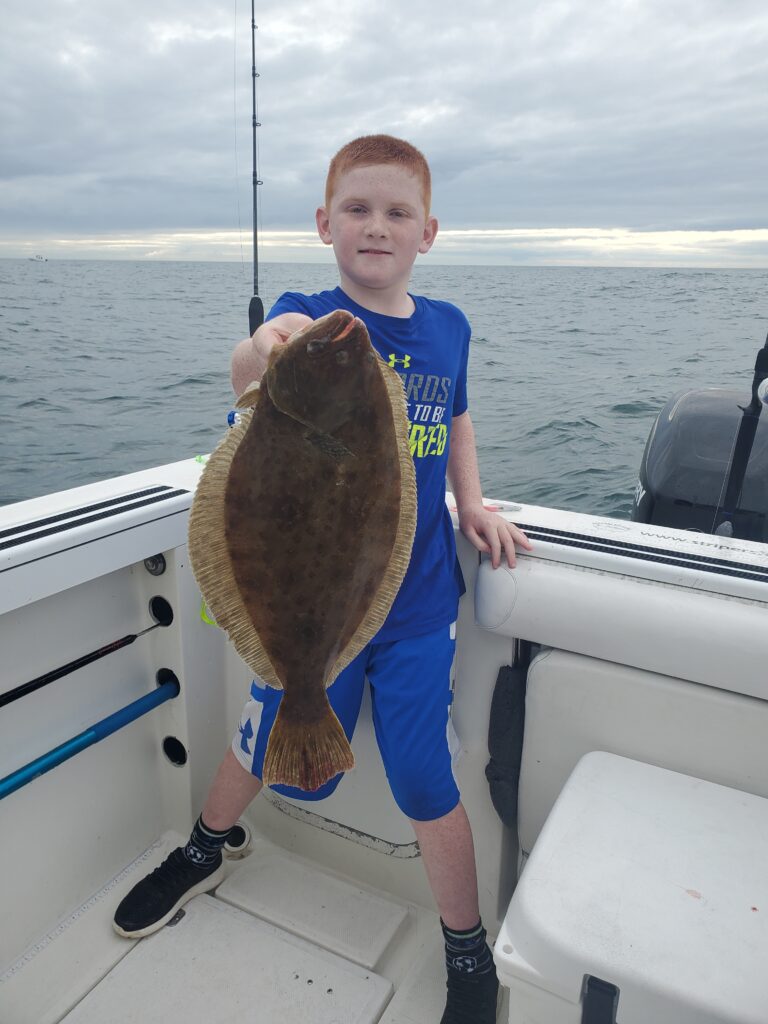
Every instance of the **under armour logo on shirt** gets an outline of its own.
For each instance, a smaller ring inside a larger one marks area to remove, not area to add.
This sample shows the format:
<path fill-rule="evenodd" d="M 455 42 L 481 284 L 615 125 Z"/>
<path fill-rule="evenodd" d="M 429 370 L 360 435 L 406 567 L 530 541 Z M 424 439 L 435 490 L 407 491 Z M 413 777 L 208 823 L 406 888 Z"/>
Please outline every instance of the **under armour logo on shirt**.
<path fill-rule="evenodd" d="M 406 370 L 410 367 L 411 359 L 410 355 L 406 354 L 403 359 L 396 358 L 395 353 L 390 353 L 388 357 L 388 365 L 393 368 L 399 363 L 403 365 Z"/>

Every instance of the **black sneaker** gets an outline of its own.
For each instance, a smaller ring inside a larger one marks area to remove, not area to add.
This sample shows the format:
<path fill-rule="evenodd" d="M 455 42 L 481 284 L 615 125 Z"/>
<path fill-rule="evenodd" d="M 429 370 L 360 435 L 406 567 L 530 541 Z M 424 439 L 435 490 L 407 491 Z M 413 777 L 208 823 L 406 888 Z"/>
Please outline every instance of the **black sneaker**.
<path fill-rule="evenodd" d="M 120 935 L 131 938 L 139 938 L 157 931 L 171 919 L 180 907 L 196 895 L 212 890 L 224 879 L 224 873 L 222 856 L 211 868 L 200 868 L 190 862 L 184 855 L 182 848 L 178 846 L 162 864 L 134 886 L 119 904 L 113 920 L 114 930 Z"/>
<path fill-rule="evenodd" d="M 440 1024 L 496 1024 L 500 993 L 498 980 L 495 970 L 478 976 L 449 969 L 447 984 L 447 1002 Z"/>

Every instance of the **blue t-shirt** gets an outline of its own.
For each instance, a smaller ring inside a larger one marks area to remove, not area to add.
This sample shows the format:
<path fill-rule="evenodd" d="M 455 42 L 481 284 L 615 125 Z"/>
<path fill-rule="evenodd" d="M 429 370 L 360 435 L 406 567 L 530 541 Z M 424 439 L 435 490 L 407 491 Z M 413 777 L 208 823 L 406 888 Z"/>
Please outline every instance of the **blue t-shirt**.
<path fill-rule="evenodd" d="M 288 312 L 301 312 L 315 319 L 340 308 L 348 310 L 365 322 L 373 344 L 381 357 L 401 375 L 408 403 L 409 440 L 416 471 L 418 509 L 416 530 L 410 564 L 386 621 L 375 638 L 376 642 L 388 642 L 433 631 L 453 622 L 457 616 L 459 598 L 464 588 L 457 560 L 452 522 L 445 502 L 446 476 L 449 452 L 451 419 L 467 411 L 467 369 L 470 327 L 465 315 L 453 304 L 412 295 L 416 311 L 409 317 L 393 317 L 362 308 L 339 288 L 311 295 L 292 292 L 283 293 L 269 312 L 267 320 Z"/>

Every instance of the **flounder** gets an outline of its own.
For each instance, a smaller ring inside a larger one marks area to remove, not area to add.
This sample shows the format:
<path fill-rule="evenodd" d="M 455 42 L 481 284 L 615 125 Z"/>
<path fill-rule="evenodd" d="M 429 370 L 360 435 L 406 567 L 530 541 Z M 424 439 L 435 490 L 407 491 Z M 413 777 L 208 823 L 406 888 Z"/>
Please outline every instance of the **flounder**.
<path fill-rule="evenodd" d="M 374 351 L 364 323 L 346 310 L 335 310 L 273 348 L 261 385 L 251 384 L 236 403 L 243 412 L 240 423 L 229 430 L 207 462 L 196 491 L 189 522 L 189 550 L 192 567 L 206 603 L 242 658 L 267 684 L 285 690 L 264 757 L 263 782 L 288 784 L 310 791 L 355 764 L 350 745 L 327 699 L 326 689 L 381 628 L 409 564 L 416 520 L 415 472 L 408 444 L 407 404 L 401 379 Z"/>

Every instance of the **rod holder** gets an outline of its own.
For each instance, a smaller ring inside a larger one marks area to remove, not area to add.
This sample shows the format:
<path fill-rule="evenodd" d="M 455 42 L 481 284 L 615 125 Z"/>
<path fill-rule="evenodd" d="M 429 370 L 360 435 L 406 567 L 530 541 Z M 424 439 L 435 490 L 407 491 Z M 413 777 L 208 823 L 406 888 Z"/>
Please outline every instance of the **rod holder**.
<path fill-rule="evenodd" d="M 177 678 L 172 675 L 154 690 L 96 723 L 79 734 L 0 780 L 0 799 L 4 798 L 89 747 L 113 734 L 165 702 L 178 696 L 181 688 Z"/>

